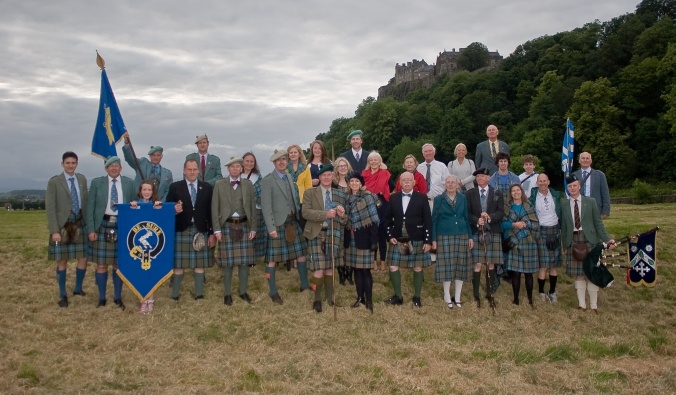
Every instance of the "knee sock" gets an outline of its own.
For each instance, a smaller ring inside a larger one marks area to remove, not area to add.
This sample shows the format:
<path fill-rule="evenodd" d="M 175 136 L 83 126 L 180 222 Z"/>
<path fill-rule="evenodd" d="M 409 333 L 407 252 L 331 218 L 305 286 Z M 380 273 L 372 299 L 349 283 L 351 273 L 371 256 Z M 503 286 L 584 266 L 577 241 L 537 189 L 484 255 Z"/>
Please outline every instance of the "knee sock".
<path fill-rule="evenodd" d="M 331 303 L 333 302 L 333 275 L 324 275 L 324 285 L 326 297 L 326 300 Z"/>
<path fill-rule="evenodd" d="M 355 277 L 354 279 L 356 292 L 357 294 L 357 298 L 361 300 L 362 299 L 364 298 L 364 278 L 365 270 L 367 269 L 355 269 L 354 274 L 355 272 Z"/>
<path fill-rule="evenodd" d="M 586 298 L 585 292 L 587 287 L 587 283 L 584 279 L 582 280 L 575 280 L 575 287 L 577 295 L 579 308 L 580 307 L 586 310 L 586 302 L 585 298 Z"/>
<path fill-rule="evenodd" d="M 390 271 L 389 275 L 391 283 L 392 283 L 394 292 L 397 297 L 402 298 L 401 283 L 401 272 L 398 270 L 394 271 Z"/>
<path fill-rule="evenodd" d="M 276 273 L 276 268 L 272 267 L 266 266 L 265 271 L 269 287 L 269 295 L 272 296 L 279 293 L 276 287 L 275 275 Z"/>
<path fill-rule="evenodd" d="M 473 277 L 472 281 L 473 287 L 473 295 L 475 299 L 479 299 L 480 297 L 480 284 L 481 272 L 473 272 Z"/>
<path fill-rule="evenodd" d="M 518 305 L 519 303 L 519 297 L 521 281 L 521 273 L 519 272 L 511 271 L 510 274 L 512 284 L 513 292 L 513 303 Z"/>
<path fill-rule="evenodd" d="M 598 308 L 597 304 L 598 298 L 598 292 L 600 288 L 594 284 L 586 280 L 587 290 L 590 300 L 590 308 L 592 309 L 596 309 Z"/>
<path fill-rule="evenodd" d="M 539 293 L 545 293 L 544 288 L 546 280 L 538 278 L 538 289 Z"/>
<path fill-rule="evenodd" d="M 556 291 L 556 287 L 558 276 L 556 275 L 551 275 L 549 276 L 550 284 L 549 294 L 554 294 Z"/>
<path fill-rule="evenodd" d="M 421 271 L 417 271 L 419 272 L 414 271 L 413 276 L 414 288 L 414 292 L 415 296 L 419 298 L 420 297 L 424 279 L 424 273 L 421 269 Z"/>
<path fill-rule="evenodd" d="M 172 293 L 171 297 L 174 298 L 178 298 L 180 293 L 181 284 L 184 276 L 183 274 L 177 275 L 179 274 L 174 274 L 172 277 L 171 287 L 172 289 Z"/>
<path fill-rule="evenodd" d="M 204 292 L 205 278 L 205 273 L 194 273 L 193 276 L 194 276 L 195 290 L 195 295 L 196 297 L 201 296 L 203 296 Z"/>
<path fill-rule="evenodd" d="M 461 294 L 462 290 L 463 282 L 462 280 L 455 280 L 455 294 L 454 296 L 456 304 L 461 302 Z"/>
<path fill-rule="evenodd" d="M 363 293 L 365 300 L 368 304 L 372 302 L 372 297 L 373 279 L 372 274 L 370 269 L 362 269 L 364 270 L 363 281 Z"/>
<path fill-rule="evenodd" d="M 56 272 L 57 282 L 59 287 L 60 297 L 64 297 L 67 296 L 66 287 L 66 269 L 62 270 L 57 269 Z"/>
<path fill-rule="evenodd" d="M 106 300 L 106 288 L 107 284 L 108 272 L 102 272 L 104 273 L 96 272 L 95 276 L 95 280 L 99 293 L 99 300 Z"/>
<path fill-rule="evenodd" d="M 302 289 L 308 289 L 310 288 L 308 280 L 308 277 L 307 264 L 304 260 L 304 262 L 297 261 L 297 269 L 299 277 L 301 290 Z"/>
<path fill-rule="evenodd" d="M 444 301 L 446 304 L 451 303 L 450 289 L 451 281 L 444 281 L 443 283 L 443 287 L 444 297 L 443 295 Z"/>
<path fill-rule="evenodd" d="M 239 294 L 241 295 L 245 293 L 247 293 L 248 287 L 248 281 L 250 269 L 248 265 L 241 265 L 238 267 L 239 289 Z"/>
<path fill-rule="evenodd" d="M 76 268 L 76 280 L 74 290 L 77 293 L 82 292 L 82 288 L 83 282 L 86 272 L 86 268 L 84 269 Z"/>
<path fill-rule="evenodd" d="M 233 267 L 231 266 L 224 266 L 223 269 L 223 278 L 224 294 L 225 296 L 232 295 L 232 283 Z"/>
<path fill-rule="evenodd" d="M 122 285 L 122 281 L 117 272 L 114 268 L 113 270 L 113 276 L 112 274 L 114 289 L 114 300 L 121 300 Z"/>
<path fill-rule="evenodd" d="M 530 304 L 534 303 L 533 302 L 533 280 L 533 274 L 531 273 L 525 273 L 524 275 L 527 294 L 528 299 Z"/>
<path fill-rule="evenodd" d="M 323 286 L 324 282 L 323 277 L 316 277 L 313 275 L 310 279 L 310 283 L 311 283 L 315 293 L 314 297 L 314 301 L 321 301 L 322 299 L 322 294 Z"/>

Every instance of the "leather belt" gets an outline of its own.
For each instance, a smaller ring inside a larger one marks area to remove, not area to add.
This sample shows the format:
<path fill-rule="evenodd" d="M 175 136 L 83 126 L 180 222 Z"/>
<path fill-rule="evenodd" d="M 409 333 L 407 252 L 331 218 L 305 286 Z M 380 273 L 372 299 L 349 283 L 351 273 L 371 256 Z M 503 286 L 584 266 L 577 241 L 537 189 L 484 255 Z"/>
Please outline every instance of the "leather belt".
<path fill-rule="evenodd" d="M 243 216 L 244 217 L 233 218 L 231 217 L 225 220 L 228 223 L 238 224 L 243 223 L 247 221 L 247 216 Z"/>
<path fill-rule="evenodd" d="M 577 231 L 573 231 L 574 236 L 575 235 L 583 233 L 583 230 L 579 230 Z"/>
<path fill-rule="evenodd" d="M 117 222 L 117 215 L 107 215 L 107 214 L 103 216 L 103 219 L 110 222 Z"/>

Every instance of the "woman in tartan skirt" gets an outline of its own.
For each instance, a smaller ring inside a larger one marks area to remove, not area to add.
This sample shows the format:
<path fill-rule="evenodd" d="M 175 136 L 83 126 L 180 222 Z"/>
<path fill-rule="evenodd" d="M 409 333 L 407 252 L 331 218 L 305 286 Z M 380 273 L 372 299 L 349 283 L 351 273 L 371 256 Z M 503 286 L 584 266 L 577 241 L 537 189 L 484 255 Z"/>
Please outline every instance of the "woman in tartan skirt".
<path fill-rule="evenodd" d="M 334 167 L 333 176 L 334 174 L 333 188 L 336 188 L 345 193 L 349 192 L 349 176 L 352 171 L 352 169 L 347 159 L 343 157 L 340 157 L 334 160 Z M 352 278 L 353 270 L 346 262 L 346 256 L 345 252 L 336 269 L 337 269 L 339 276 L 339 283 L 342 285 L 346 285 L 346 281 L 351 285 L 355 285 Z M 345 233 L 349 232 L 346 228 Z"/>
<path fill-rule="evenodd" d="M 514 184 L 509 188 L 510 198 L 505 207 L 505 217 L 501 224 L 506 245 L 510 247 L 504 269 L 510 272 L 514 296 L 513 303 L 518 306 L 521 280 L 521 273 L 524 273 L 527 295 L 530 305 L 533 306 L 533 274 L 539 270 L 539 264 L 537 243 L 538 237 L 539 221 L 533 207 L 527 199 L 520 184 Z"/>

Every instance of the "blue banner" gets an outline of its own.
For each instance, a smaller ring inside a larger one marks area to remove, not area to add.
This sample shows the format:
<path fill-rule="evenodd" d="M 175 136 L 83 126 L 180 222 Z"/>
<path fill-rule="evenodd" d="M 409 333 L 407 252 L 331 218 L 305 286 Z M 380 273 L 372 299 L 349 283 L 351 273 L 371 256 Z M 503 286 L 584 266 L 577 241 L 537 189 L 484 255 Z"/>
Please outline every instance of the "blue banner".
<path fill-rule="evenodd" d="M 100 157 L 105 160 L 113 156 L 117 156 L 116 143 L 119 142 L 127 131 L 111 87 L 105 70 L 102 70 L 101 79 L 101 86 L 99 111 L 92 142 L 92 154 Z"/>
<path fill-rule="evenodd" d="M 628 245 L 629 253 L 629 258 L 631 269 L 628 270 L 628 283 L 634 286 L 644 285 L 648 287 L 654 287 L 656 279 L 656 232 L 652 231 L 631 238 Z"/>
<path fill-rule="evenodd" d="M 162 204 L 162 208 L 154 208 L 152 203 L 140 203 L 138 208 L 131 208 L 129 204 L 118 204 L 118 274 L 126 284 L 142 302 L 146 300 L 172 275 L 174 266 L 175 204 L 167 202 Z"/>
<path fill-rule="evenodd" d="M 568 177 L 572 170 L 574 158 L 574 127 L 570 119 L 567 119 L 566 124 L 566 130 L 563 141 L 562 148 L 562 158 L 561 162 L 562 170 L 564 173 L 564 190 L 568 195 L 566 177 Z"/>

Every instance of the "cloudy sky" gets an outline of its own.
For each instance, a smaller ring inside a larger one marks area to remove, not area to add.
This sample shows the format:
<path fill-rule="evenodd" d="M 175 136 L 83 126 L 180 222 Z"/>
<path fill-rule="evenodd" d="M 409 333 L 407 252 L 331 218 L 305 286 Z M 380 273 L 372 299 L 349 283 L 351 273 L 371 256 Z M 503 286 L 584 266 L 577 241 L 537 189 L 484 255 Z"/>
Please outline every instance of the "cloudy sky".
<path fill-rule="evenodd" d="M 60 172 L 61 153 L 71 149 L 80 155 L 79 171 L 90 179 L 104 174 L 101 160 L 90 155 L 100 91 L 100 71 L 95 62 L 95 49 L 105 58 L 108 76 L 138 155 L 145 155 L 151 144 L 165 147 L 164 163 L 180 180 L 183 157 L 194 150 L 194 136 L 207 132 L 211 141 L 211 152 L 224 159 L 254 149 L 265 172 L 271 170 L 268 159 L 272 149 L 295 143 L 306 145 L 319 133 L 327 131 L 333 118 L 353 116 L 357 105 L 368 96 L 377 96 L 377 89 L 394 75 L 394 64 L 421 58 L 432 64 L 441 50 L 464 47 L 477 40 L 506 57 L 521 43 L 540 36 L 570 30 L 595 20 L 605 21 L 634 10 L 640 0 L 515 0 L 511 1 L 477 0 L 464 2 L 423 0 L 353 1 L 153 1 L 0 0 L 0 192 L 21 188 L 45 188 L 48 178 Z M 122 173 L 133 177 L 131 169 L 126 165 Z"/>

